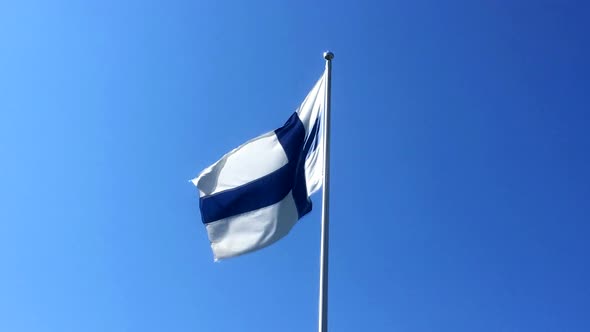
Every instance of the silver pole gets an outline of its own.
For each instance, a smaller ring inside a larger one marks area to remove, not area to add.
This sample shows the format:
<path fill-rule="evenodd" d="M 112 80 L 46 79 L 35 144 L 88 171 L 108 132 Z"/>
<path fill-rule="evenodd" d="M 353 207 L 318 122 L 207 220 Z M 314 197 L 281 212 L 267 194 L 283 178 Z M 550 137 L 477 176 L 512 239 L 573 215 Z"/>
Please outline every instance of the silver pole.
<path fill-rule="evenodd" d="M 329 237 L 329 181 L 330 159 L 330 115 L 331 93 L 331 61 L 334 57 L 333 53 L 328 51 L 323 54 L 326 61 L 326 68 L 327 74 L 326 78 L 325 113 L 325 118 L 324 139 L 325 143 L 324 156 L 324 171 L 323 169 L 324 178 L 322 192 L 322 205 L 321 236 L 320 262 L 319 301 L 319 317 L 318 332 L 327 332 L 328 320 L 328 259 Z"/>

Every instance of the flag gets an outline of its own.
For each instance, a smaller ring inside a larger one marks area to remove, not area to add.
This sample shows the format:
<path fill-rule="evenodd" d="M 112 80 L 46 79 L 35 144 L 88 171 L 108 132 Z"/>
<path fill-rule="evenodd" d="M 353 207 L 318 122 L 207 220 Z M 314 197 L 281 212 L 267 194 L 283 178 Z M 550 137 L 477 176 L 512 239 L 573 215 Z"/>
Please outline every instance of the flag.
<path fill-rule="evenodd" d="M 215 260 L 233 257 L 266 247 L 287 235 L 297 221 L 313 209 L 309 196 L 320 189 L 323 183 L 324 149 L 323 123 L 326 98 L 326 75 L 325 71 L 295 113 L 293 113 L 282 127 L 252 139 L 226 154 L 219 160 L 204 170 L 192 181 L 199 191 L 202 220 L 206 228 Z"/>

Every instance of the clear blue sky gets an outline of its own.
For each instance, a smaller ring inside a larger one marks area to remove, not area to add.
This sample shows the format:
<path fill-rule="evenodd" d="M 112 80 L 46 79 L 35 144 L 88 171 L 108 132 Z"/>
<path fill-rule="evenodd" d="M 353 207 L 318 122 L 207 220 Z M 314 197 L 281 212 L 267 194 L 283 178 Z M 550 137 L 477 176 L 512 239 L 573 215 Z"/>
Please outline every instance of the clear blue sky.
<path fill-rule="evenodd" d="M 0 2 L 0 330 L 9 332 L 310 331 L 316 330 L 319 250 L 319 197 L 314 197 L 315 207 L 284 240 L 260 252 L 214 264 L 198 208 L 197 192 L 188 180 L 239 143 L 282 125 L 318 79 L 325 65 L 320 54 L 328 48 L 335 53 L 333 79 L 332 227 L 330 267 L 330 331 L 362 331 L 445 332 L 590 331 L 590 80 L 589 5 L 582 1 L 167 1 L 44 1 L 12 0 Z"/>

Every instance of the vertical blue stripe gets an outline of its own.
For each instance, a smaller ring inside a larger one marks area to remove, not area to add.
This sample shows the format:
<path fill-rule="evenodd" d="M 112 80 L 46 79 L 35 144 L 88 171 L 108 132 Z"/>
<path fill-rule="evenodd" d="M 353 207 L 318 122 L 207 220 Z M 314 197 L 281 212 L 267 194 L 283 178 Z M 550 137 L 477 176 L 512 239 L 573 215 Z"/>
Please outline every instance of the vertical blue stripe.
<path fill-rule="evenodd" d="M 318 117 L 315 122 L 309 135 L 305 143 L 303 154 L 306 159 L 310 151 L 315 151 L 317 148 L 319 141 L 318 133 L 320 124 L 320 118 Z"/>
<path fill-rule="evenodd" d="M 305 129 L 296 112 L 290 116 L 290 117 L 282 127 L 274 131 L 287 156 L 289 163 L 297 162 L 302 150 L 305 139 Z"/>
<path fill-rule="evenodd" d="M 295 172 L 295 178 L 296 178 L 293 189 L 293 196 L 297 207 L 299 219 L 312 210 L 312 203 L 307 193 L 307 185 L 305 175 L 305 161 L 312 147 L 314 150 L 317 146 L 319 126 L 319 118 L 317 118 L 307 139 L 305 142 L 304 146 L 298 157 L 297 164 L 297 168 Z"/>
<path fill-rule="evenodd" d="M 307 195 L 307 191 L 305 175 L 305 159 L 307 154 L 304 150 L 305 143 L 305 128 L 297 113 L 294 113 L 283 127 L 276 130 L 275 132 L 288 157 L 289 163 L 293 169 L 293 175 L 294 183 L 292 188 L 292 192 L 299 218 L 311 211 L 312 207 L 311 201 Z"/>

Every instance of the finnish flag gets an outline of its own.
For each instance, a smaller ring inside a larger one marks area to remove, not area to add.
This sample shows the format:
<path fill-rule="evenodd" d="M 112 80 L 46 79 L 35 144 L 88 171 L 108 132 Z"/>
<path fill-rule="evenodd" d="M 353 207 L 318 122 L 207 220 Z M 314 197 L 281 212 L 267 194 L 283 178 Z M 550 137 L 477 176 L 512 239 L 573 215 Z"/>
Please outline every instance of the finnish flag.
<path fill-rule="evenodd" d="M 286 235 L 300 218 L 312 210 L 312 205 L 309 196 L 320 189 L 323 183 L 324 149 L 323 125 L 326 94 L 326 73 L 325 71 L 298 109 L 282 127 L 248 141 L 225 155 L 215 163 L 204 170 L 192 181 L 199 191 L 202 220 L 206 228 L 215 260 L 229 258 L 257 250 L 270 245 Z"/>

